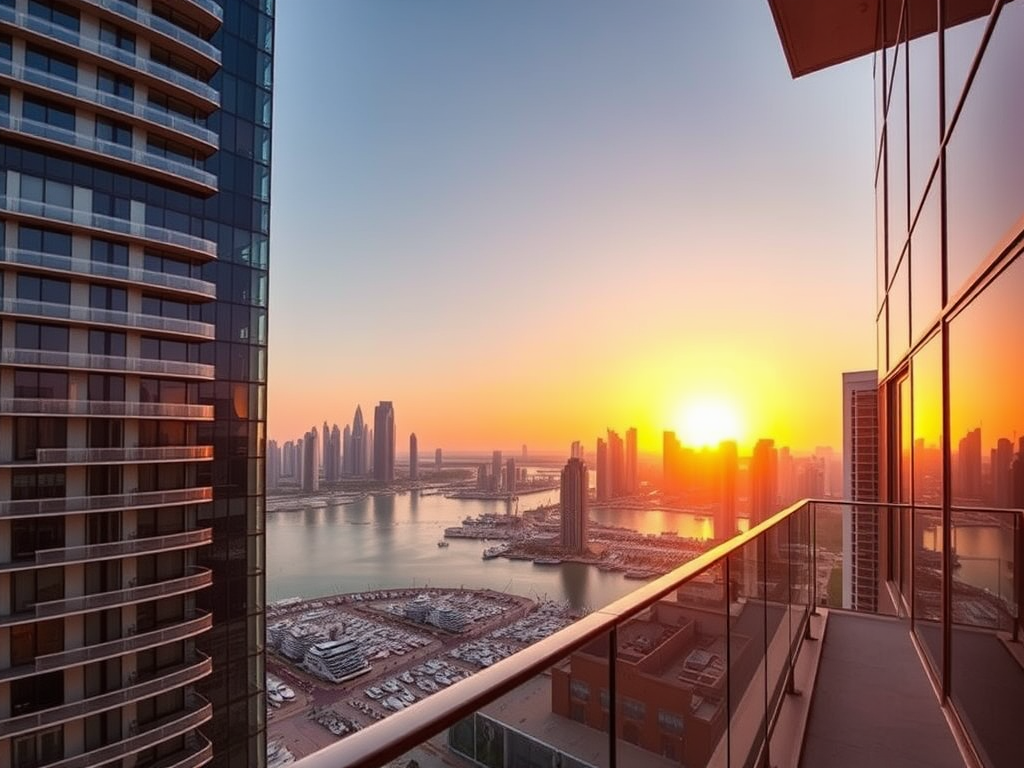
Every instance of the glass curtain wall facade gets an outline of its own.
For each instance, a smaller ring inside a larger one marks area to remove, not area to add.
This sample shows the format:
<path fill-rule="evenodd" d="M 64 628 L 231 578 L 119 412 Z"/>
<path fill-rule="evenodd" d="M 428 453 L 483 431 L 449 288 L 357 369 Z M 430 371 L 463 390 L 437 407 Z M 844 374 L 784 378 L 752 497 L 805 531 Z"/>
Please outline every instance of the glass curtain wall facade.
<path fill-rule="evenodd" d="M 0 0 L 0 669 L 0 765 L 129 766 L 261 765 L 265 762 L 263 679 L 263 504 L 273 0 L 72 0 Z"/>
<path fill-rule="evenodd" d="M 914 505 L 888 513 L 885 574 L 902 601 L 933 674 L 985 766 L 1017 766 L 1024 751 L 1024 667 L 1014 657 L 1021 631 L 1021 510 L 1024 506 L 1024 305 L 1024 131 L 1024 87 L 1024 2 L 888 1 L 880 18 L 880 40 L 891 41 L 874 54 L 877 152 L 876 163 L 879 405 L 883 414 L 882 489 L 884 500 Z"/>

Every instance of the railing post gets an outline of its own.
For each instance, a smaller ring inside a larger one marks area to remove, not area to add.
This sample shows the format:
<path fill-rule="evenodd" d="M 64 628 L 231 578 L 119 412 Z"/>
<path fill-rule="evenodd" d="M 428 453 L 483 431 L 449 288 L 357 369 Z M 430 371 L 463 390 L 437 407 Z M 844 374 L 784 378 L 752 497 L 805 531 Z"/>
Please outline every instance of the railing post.
<path fill-rule="evenodd" d="M 731 677 L 732 673 L 731 656 L 731 621 L 732 583 L 730 570 L 731 556 L 727 555 L 724 560 L 725 604 L 725 694 L 726 704 L 726 767 L 731 766 L 731 729 L 732 707 L 731 695 L 732 687 Z"/>
<path fill-rule="evenodd" d="M 815 502 L 809 502 L 810 530 L 810 564 L 809 575 L 810 579 L 811 609 L 811 615 L 818 615 L 817 608 L 818 604 L 817 589 L 817 539 L 816 535 L 817 521 L 817 510 Z"/>
<path fill-rule="evenodd" d="M 617 768 L 617 704 L 616 681 L 617 651 L 617 627 L 613 626 L 609 632 L 608 667 L 609 715 L 608 725 L 609 729 L 609 768 Z"/>
<path fill-rule="evenodd" d="M 786 520 L 787 530 L 787 585 L 786 606 L 788 622 L 788 632 L 787 641 L 788 651 L 787 694 L 795 695 L 794 652 L 793 634 L 792 630 L 793 602 L 793 515 Z"/>
<path fill-rule="evenodd" d="M 1021 536 L 1020 518 L 1022 513 L 1018 512 L 1013 515 L 1013 536 L 1014 546 L 1012 551 L 1014 555 L 1013 586 L 1016 593 L 1016 615 L 1013 622 L 1012 633 L 1012 641 L 1016 643 L 1020 641 L 1020 626 L 1023 616 L 1024 607 L 1024 587 L 1022 587 L 1022 579 L 1024 579 L 1024 563 L 1021 562 L 1024 555 L 1024 543 Z"/>

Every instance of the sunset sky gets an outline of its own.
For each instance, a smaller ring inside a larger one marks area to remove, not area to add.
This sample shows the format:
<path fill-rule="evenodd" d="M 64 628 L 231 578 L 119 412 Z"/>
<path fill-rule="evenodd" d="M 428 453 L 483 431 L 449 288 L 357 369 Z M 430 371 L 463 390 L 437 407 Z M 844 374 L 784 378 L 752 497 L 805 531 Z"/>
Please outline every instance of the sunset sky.
<path fill-rule="evenodd" d="M 565 449 L 577 438 L 589 447 L 604 428 L 638 427 L 641 450 L 658 450 L 663 428 L 683 428 L 694 408 L 705 404 L 734 418 L 742 447 L 765 435 L 799 450 L 841 442 L 841 371 L 875 367 L 872 64 L 866 58 L 793 81 L 765 0 L 693 3 L 670 0 L 520 0 L 510 3 L 440 0 L 304 0 L 277 6 L 271 278 L 269 437 L 285 441 L 324 421 L 348 423 L 358 402 L 370 419 L 377 400 L 393 400 L 401 453 L 414 430 L 422 451 L 504 448 Z"/>

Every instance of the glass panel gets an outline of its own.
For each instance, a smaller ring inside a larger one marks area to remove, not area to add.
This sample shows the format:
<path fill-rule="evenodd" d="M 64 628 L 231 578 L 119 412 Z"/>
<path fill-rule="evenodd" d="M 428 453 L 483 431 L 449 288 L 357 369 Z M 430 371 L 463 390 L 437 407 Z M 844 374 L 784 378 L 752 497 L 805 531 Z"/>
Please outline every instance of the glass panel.
<path fill-rule="evenodd" d="M 945 100 L 947 125 L 954 114 L 965 86 L 969 69 L 978 52 L 981 40 L 988 21 L 988 14 L 964 23 L 959 23 L 956 12 L 957 6 L 963 3 L 947 3 L 945 39 L 945 82 L 946 96 Z"/>
<path fill-rule="evenodd" d="M 939 142 L 939 117 L 938 98 L 939 86 L 938 63 L 938 35 L 930 34 L 910 41 L 908 60 L 910 80 L 909 104 L 910 110 L 910 197 L 911 211 L 915 211 L 922 198 L 930 174 L 938 156 Z M 931 17 L 931 29 L 935 28 L 934 18 L 936 6 L 933 2 L 927 9 Z M 919 4 L 909 3 L 910 14 L 914 13 Z M 914 25 L 913 17 L 909 22 Z"/>
<path fill-rule="evenodd" d="M 1020 73 L 1024 70 L 1024 48 L 1020 44 L 1024 31 L 1024 3 L 1014 2 L 1004 6 L 959 119 L 951 136 L 947 152 L 947 210 L 949 287 L 952 296 L 997 247 L 1001 247 L 1006 239 L 1020 232 L 1024 208 L 1024 143 L 1020 129 L 1024 121 L 1024 92 L 1019 86 Z"/>
<path fill-rule="evenodd" d="M 729 765 L 750 768 L 757 764 L 766 736 L 766 699 L 767 683 L 765 659 L 766 626 L 765 579 L 765 538 L 762 536 L 746 545 L 729 557 L 730 600 L 734 613 L 730 626 L 728 666 L 729 684 Z"/>
<path fill-rule="evenodd" d="M 927 198 L 921 210 L 913 231 L 911 246 L 911 342 L 915 341 L 928 331 L 937 318 L 942 305 L 941 266 L 941 200 L 936 176 L 936 180 L 929 189 Z"/>
<path fill-rule="evenodd" d="M 896 267 L 896 255 L 903 251 L 909 229 L 907 187 L 908 162 L 907 153 L 907 67 L 906 46 L 902 45 L 896 58 L 891 98 L 887 115 L 887 137 L 888 229 L 889 277 L 891 278 Z"/>
<path fill-rule="evenodd" d="M 890 366 L 894 367 L 903 359 L 909 348 L 909 283 L 907 259 L 905 258 L 899 267 L 888 295 L 888 321 L 889 327 L 888 350 Z"/>

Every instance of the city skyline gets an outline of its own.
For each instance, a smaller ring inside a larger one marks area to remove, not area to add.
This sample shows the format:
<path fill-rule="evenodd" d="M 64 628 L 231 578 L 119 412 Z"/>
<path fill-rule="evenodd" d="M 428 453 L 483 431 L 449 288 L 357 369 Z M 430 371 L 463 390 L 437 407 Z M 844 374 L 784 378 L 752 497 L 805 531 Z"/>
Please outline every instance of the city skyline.
<path fill-rule="evenodd" d="M 277 102 L 274 249 L 303 255 L 274 277 L 269 436 L 293 436 L 355 402 L 374 403 L 382 392 L 401 405 L 403 430 L 414 428 L 424 448 L 510 451 L 525 441 L 536 451 L 561 450 L 566 437 L 599 435 L 608 423 L 636 425 L 642 454 L 657 449 L 661 428 L 683 429 L 691 403 L 722 399 L 739 413 L 741 448 L 767 434 L 799 451 L 841 442 L 838 372 L 874 366 L 873 267 L 862 255 L 873 250 L 871 61 L 859 59 L 825 75 L 791 80 L 766 3 L 707 7 L 661 2 L 646 4 L 642 13 L 619 3 L 516 3 L 514 8 L 487 8 L 442 0 L 420 9 L 402 2 L 292 3 L 278 13 Z M 323 341 L 346 324 L 341 314 L 374 320 L 345 335 L 344 355 L 324 355 Z M 334 74 L 335 98 L 325 102 L 318 86 L 325 71 Z M 557 342 L 571 316 L 575 329 L 569 344 Z M 564 307 L 566 285 L 574 285 L 572 313 Z M 715 60 L 715 77 L 698 76 Z M 309 360 L 317 360 L 317 375 L 306 375 Z"/>

